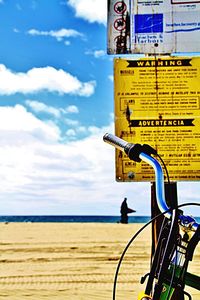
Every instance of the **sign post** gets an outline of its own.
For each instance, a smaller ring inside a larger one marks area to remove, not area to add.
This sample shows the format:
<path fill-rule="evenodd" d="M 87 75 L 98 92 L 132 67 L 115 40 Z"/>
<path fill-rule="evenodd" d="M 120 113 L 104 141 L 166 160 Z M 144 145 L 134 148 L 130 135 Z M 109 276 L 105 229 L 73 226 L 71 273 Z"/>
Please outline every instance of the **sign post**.
<path fill-rule="evenodd" d="M 107 53 L 112 55 L 125 54 L 138 54 L 149 55 L 144 58 L 133 57 L 129 58 L 115 58 L 114 63 L 115 128 L 116 135 L 130 142 L 143 144 L 147 143 L 156 149 L 165 162 L 171 179 L 173 183 L 169 185 L 165 184 L 166 192 L 166 199 L 172 201 L 170 197 L 172 195 L 175 202 L 170 202 L 169 207 L 177 205 L 177 181 L 200 181 L 200 87 L 199 83 L 200 73 L 200 57 L 191 57 L 169 56 L 173 53 L 189 53 L 200 52 L 200 0 L 161 0 L 157 1 L 147 0 L 108 0 L 108 38 Z M 144 163 L 138 164 L 129 160 L 121 151 L 116 150 L 116 180 L 120 182 L 130 181 L 135 182 L 147 181 L 154 182 L 154 174 L 152 168 Z M 152 234 L 152 254 L 157 243 L 157 234 L 160 228 L 160 219 L 154 223 Z M 155 184 L 152 182 L 152 194 L 151 201 L 152 217 L 156 216 L 159 212 L 155 199 Z M 183 299 L 183 294 L 179 295 L 179 289 L 176 289 L 173 299 Z"/>

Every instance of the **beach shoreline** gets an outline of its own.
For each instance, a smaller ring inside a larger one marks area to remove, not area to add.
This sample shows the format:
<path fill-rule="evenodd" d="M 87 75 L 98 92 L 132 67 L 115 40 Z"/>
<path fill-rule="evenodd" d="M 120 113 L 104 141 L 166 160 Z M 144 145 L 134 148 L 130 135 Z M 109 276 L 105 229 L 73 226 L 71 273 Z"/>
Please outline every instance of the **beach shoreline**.
<path fill-rule="evenodd" d="M 24 299 L 37 299 L 41 300 L 46 299 L 67 299 L 80 300 L 85 299 L 89 300 L 108 299 L 112 299 L 113 282 L 117 264 L 124 248 L 135 233 L 141 228 L 143 224 L 80 223 L 0 223 L 0 300 L 7 299 L 11 300 Z M 151 225 L 146 228 L 142 234 L 138 236 L 126 254 L 120 270 L 117 287 L 117 299 L 137 299 L 137 295 L 138 291 L 143 290 L 143 286 L 139 284 L 140 277 L 149 271 L 149 263 L 151 248 Z M 195 271 L 200 271 L 198 263 L 194 267 Z"/>

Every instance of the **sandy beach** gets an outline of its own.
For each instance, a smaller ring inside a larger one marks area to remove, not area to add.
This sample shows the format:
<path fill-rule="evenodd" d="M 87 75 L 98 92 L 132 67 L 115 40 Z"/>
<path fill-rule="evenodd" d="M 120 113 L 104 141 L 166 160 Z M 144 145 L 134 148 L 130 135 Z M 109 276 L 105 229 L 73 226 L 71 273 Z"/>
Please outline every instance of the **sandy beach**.
<path fill-rule="evenodd" d="M 48 299 L 89 300 L 112 299 L 113 281 L 118 260 L 125 246 L 131 238 L 143 224 L 130 224 L 126 225 L 120 224 L 80 223 L 0 223 L 0 299 L 18 300 L 28 299 L 33 300 Z M 143 290 L 143 285 L 139 284 L 140 277 L 148 272 L 150 251 L 150 232 L 151 228 L 149 227 L 139 236 L 128 250 L 120 270 L 118 281 L 116 296 L 117 300 L 129 300 L 137 299 L 137 292 Z M 196 258 L 192 265 L 191 271 L 200 274 L 200 251 L 198 247 L 196 254 Z M 196 291 L 194 294 L 193 300 L 199 299 L 200 293 Z"/>

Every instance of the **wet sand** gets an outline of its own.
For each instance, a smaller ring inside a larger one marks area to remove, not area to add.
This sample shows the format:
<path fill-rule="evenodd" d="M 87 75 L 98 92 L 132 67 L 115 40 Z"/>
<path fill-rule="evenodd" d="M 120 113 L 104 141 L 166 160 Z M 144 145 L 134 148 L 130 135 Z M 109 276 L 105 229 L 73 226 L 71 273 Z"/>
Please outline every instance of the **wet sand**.
<path fill-rule="evenodd" d="M 10 223 L 8 224 L 0 223 L 0 299 L 3 300 L 7 299 L 11 300 L 24 299 L 33 300 L 48 299 L 89 300 L 112 299 L 113 281 L 118 261 L 123 250 L 126 245 L 142 224 L 130 224 L 126 225 L 120 224 L 80 223 Z M 139 283 L 140 277 L 149 271 L 150 243 L 150 232 L 151 228 L 149 227 L 136 239 L 127 252 L 121 267 L 118 280 L 116 295 L 117 300 L 124 299 L 128 300 L 137 299 L 137 293 L 145 288 Z M 200 251 L 198 247 L 196 254 L 196 258 L 192 265 L 192 271 L 200 275 Z M 200 293 L 195 291 L 193 300 L 200 299 Z"/>

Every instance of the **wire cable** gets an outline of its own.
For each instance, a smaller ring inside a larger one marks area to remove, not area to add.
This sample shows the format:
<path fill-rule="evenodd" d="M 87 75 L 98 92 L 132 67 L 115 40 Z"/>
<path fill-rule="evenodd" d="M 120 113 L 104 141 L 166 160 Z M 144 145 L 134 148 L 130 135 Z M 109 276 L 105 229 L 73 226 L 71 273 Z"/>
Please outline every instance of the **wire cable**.
<path fill-rule="evenodd" d="M 175 276 L 176 268 L 177 270 L 177 266 L 175 263 L 173 266 L 172 276 L 171 277 L 170 284 L 168 289 L 168 293 L 166 299 L 167 300 L 168 300 L 168 298 L 170 295 L 170 293 L 172 286 Z M 175 259 L 176 261 L 177 259 L 177 254 L 178 256 L 177 250 L 177 246 L 176 244 Z"/>
<path fill-rule="evenodd" d="M 158 153 L 157 155 L 161 162 L 164 168 L 166 175 L 168 184 L 169 183 L 170 185 L 170 179 L 168 170 L 166 165 L 164 161 L 160 155 Z"/>
<path fill-rule="evenodd" d="M 113 300 L 117 299 L 116 298 L 116 290 L 118 274 L 120 269 L 121 264 L 126 253 L 128 249 L 132 243 L 141 232 L 149 225 L 155 220 L 161 216 L 166 214 L 168 212 L 172 210 L 170 207 L 169 209 L 164 212 L 163 212 L 159 214 L 153 218 L 138 230 L 130 240 L 124 249 L 119 260 L 116 270 L 114 279 L 113 288 Z M 192 203 L 187 203 L 181 204 L 176 207 L 176 209 L 187 206 L 200 206 L 200 203 L 195 203 L 190 202 Z"/>

